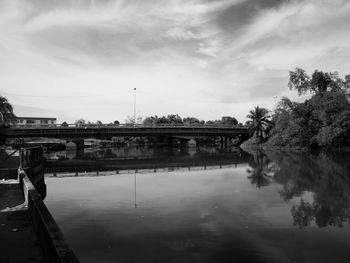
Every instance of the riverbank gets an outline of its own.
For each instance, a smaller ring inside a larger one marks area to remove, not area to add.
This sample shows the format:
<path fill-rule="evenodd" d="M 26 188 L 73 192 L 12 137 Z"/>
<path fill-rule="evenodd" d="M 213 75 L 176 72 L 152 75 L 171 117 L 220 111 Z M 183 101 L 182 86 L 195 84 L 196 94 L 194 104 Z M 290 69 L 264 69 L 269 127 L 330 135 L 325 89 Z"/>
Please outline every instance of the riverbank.
<path fill-rule="evenodd" d="M 269 141 L 262 143 L 261 144 L 257 138 L 250 138 L 250 139 L 242 143 L 240 146 L 241 149 L 248 152 L 255 151 L 273 151 L 290 152 L 294 153 L 301 152 L 306 152 L 313 151 L 313 150 L 306 147 L 293 146 L 277 146 L 269 144 Z M 331 149 L 327 148 L 328 153 L 329 151 L 330 150 L 336 152 L 350 152 L 350 147 L 339 147 L 335 148 L 331 148 Z M 326 149 L 320 148 L 318 148 L 317 151 L 322 151 Z"/>
<path fill-rule="evenodd" d="M 33 229 L 29 213 L 27 209 L 19 209 L 24 202 L 24 198 L 22 193 L 18 184 L 11 181 L 10 183 L 2 182 L 0 185 L 0 242 L 1 246 L 0 251 L 0 262 L 9 262 L 13 263 L 22 262 L 44 262 L 41 249 L 35 233 Z"/>

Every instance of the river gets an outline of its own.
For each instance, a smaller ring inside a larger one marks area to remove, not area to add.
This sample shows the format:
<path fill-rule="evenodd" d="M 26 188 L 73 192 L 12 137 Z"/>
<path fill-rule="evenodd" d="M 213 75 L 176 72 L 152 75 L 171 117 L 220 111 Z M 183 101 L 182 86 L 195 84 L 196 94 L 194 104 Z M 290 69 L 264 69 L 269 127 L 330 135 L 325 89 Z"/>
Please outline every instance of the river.
<path fill-rule="evenodd" d="M 280 262 L 350 262 L 350 179 L 349 154 L 332 154 L 248 153 L 235 149 L 225 152 L 209 147 L 190 149 L 158 147 L 152 148 L 118 148 L 96 149 L 77 154 L 63 152 L 50 154 L 50 158 L 59 160 L 46 173 L 47 195 L 45 201 L 61 229 L 67 241 L 82 262 Z"/>

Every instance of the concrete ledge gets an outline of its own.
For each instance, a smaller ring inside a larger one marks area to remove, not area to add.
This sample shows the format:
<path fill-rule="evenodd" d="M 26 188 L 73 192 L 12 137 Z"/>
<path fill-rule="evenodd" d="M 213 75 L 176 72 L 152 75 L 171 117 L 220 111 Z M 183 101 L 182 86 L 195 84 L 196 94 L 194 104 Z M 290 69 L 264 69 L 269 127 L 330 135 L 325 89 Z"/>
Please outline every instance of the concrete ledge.
<path fill-rule="evenodd" d="M 19 169 L 18 172 L 19 181 L 24 193 L 25 201 L 29 211 L 29 213 L 33 223 L 34 229 L 38 237 L 39 241 L 44 253 L 45 262 L 52 263 L 50 262 L 61 263 L 78 263 L 79 261 L 73 252 L 65 241 L 62 233 L 43 201 L 40 195 L 36 190 L 23 169 Z"/>

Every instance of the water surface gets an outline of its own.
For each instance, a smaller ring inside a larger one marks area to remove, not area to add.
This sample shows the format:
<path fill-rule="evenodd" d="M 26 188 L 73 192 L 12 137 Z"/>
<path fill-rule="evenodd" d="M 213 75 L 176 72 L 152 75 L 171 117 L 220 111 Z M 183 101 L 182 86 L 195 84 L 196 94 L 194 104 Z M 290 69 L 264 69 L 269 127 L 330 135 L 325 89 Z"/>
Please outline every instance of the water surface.
<path fill-rule="evenodd" d="M 216 150 L 196 151 L 191 154 L 175 150 L 170 150 L 162 156 L 176 160 L 177 167 L 170 170 L 154 169 L 135 170 L 131 166 L 125 171 L 100 172 L 98 177 L 90 173 L 84 176 L 67 176 L 63 173 L 46 179 L 48 193 L 45 201 L 65 235 L 68 242 L 82 262 L 331 262 L 347 262 L 350 257 L 350 230 L 349 226 L 350 210 L 350 176 L 347 161 L 349 156 L 332 157 L 324 155 L 257 154 L 249 155 L 245 153 L 221 153 Z M 219 163 L 220 157 L 231 160 L 222 165 L 201 165 L 204 159 L 210 159 L 212 164 L 214 159 Z M 191 167 L 187 159 L 198 158 L 202 161 Z M 179 160 L 186 160 L 183 167 Z"/>

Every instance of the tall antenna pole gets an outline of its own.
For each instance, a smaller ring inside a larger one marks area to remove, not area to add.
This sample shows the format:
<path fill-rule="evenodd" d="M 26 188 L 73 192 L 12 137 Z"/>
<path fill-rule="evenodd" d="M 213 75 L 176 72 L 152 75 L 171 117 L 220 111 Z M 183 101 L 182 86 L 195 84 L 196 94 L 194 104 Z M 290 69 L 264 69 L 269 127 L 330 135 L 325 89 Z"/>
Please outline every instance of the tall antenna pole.
<path fill-rule="evenodd" d="M 136 88 L 134 88 L 134 125 L 135 127 L 137 123 L 136 114 Z"/>

